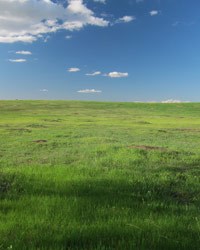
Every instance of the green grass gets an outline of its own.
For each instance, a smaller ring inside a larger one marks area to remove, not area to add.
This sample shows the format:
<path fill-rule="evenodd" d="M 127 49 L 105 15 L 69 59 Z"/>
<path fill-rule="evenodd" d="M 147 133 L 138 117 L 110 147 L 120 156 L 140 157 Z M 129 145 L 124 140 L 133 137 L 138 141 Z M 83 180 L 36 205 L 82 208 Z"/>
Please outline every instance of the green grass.
<path fill-rule="evenodd" d="M 174 104 L 111 103 L 105 103 L 66 101 L 0 101 L 0 249 L 30 249 L 46 250 L 83 249 L 87 250 L 134 249 L 199 249 L 200 241 L 200 104 L 196 103 Z"/>

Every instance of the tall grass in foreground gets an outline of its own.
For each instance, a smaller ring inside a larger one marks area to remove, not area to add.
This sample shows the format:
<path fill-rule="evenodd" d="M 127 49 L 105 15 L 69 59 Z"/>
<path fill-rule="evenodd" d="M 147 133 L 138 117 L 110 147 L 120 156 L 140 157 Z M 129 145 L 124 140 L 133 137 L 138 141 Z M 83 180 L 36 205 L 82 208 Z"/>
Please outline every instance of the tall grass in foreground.
<path fill-rule="evenodd" d="M 200 120 L 199 112 L 200 104 L 152 104 L 116 103 L 72 102 L 58 101 L 0 101 L 0 249 L 48 249 L 52 250 L 71 249 L 99 250 L 122 249 L 199 249 L 200 241 Z"/>

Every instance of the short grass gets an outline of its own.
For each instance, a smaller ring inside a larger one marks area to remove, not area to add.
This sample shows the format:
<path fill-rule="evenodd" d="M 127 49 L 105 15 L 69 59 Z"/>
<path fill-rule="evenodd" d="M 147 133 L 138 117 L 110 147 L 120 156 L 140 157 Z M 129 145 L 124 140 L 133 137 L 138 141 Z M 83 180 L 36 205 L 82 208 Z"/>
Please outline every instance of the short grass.
<path fill-rule="evenodd" d="M 30 249 L 46 250 L 83 249 L 87 250 L 134 249 L 200 249 L 200 104 L 189 103 L 183 104 L 106 103 L 66 101 L 0 101 L 0 249 Z"/>

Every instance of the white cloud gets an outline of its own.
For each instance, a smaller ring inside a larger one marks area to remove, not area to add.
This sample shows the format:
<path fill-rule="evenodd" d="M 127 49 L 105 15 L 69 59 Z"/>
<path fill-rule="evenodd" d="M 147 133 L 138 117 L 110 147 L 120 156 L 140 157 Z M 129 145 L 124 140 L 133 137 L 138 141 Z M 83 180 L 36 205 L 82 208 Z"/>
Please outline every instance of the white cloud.
<path fill-rule="evenodd" d="M 116 72 L 111 72 L 105 75 L 111 78 L 119 78 L 128 77 L 128 73 Z"/>
<path fill-rule="evenodd" d="M 25 59 L 9 59 L 10 62 L 15 63 L 22 63 L 28 61 Z"/>
<path fill-rule="evenodd" d="M 32 52 L 28 51 L 17 51 L 14 53 L 18 54 L 25 55 L 32 55 Z"/>
<path fill-rule="evenodd" d="M 178 21 L 175 22 L 171 25 L 174 26 L 174 27 L 179 25 L 181 23 Z"/>
<path fill-rule="evenodd" d="M 41 89 L 40 92 L 48 92 L 48 89 Z"/>
<path fill-rule="evenodd" d="M 195 24 L 195 22 L 194 21 L 190 22 L 185 22 L 177 21 L 173 23 L 172 26 L 176 27 L 180 25 L 186 26 L 190 26 Z"/>
<path fill-rule="evenodd" d="M 183 101 L 178 100 L 171 99 L 163 101 L 160 103 L 181 103 Z"/>
<path fill-rule="evenodd" d="M 96 76 L 101 74 L 101 72 L 99 71 L 97 71 L 93 73 L 87 73 L 86 76 Z"/>
<path fill-rule="evenodd" d="M 134 16 L 125 16 L 123 17 L 118 19 L 116 22 L 122 22 L 127 23 L 132 21 L 136 19 Z"/>
<path fill-rule="evenodd" d="M 72 31 L 74 30 L 78 30 L 88 25 L 92 25 L 104 27 L 109 25 L 108 21 L 101 17 L 96 17 L 94 12 L 88 8 L 83 2 L 83 0 L 68 0 L 68 4 L 67 7 L 63 7 L 61 4 L 55 3 L 49 0 L 0 0 L 0 43 L 28 42 L 30 43 L 35 41 L 40 38 L 42 38 L 50 33 L 54 33 L 59 30 L 63 29 Z"/>
<path fill-rule="evenodd" d="M 78 93 L 89 94 L 98 93 L 102 93 L 102 91 L 101 90 L 89 89 L 84 89 L 86 90 L 81 90 L 77 91 Z"/>
<path fill-rule="evenodd" d="M 79 72 L 81 70 L 78 68 L 73 67 L 75 68 L 68 68 L 68 70 L 66 71 L 71 72 Z"/>
<path fill-rule="evenodd" d="M 157 10 L 153 10 L 149 12 L 150 16 L 154 16 L 159 14 L 159 11 Z"/>
<path fill-rule="evenodd" d="M 22 42 L 31 43 L 37 40 L 37 38 L 31 35 L 17 35 L 15 32 L 14 35 L 10 34 L 9 35 L 9 31 L 7 34 L 2 34 L 1 30 L 0 32 L 0 43 L 7 43 Z M 1 27 L 1 23 L 0 25 Z"/>
<path fill-rule="evenodd" d="M 72 38 L 72 36 L 70 35 L 68 35 L 64 37 L 68 40 Z"/>
<path fill-rule="evenodd" d="M 92 0 L 95 2 L 106 4 L 106 0 Z"/>

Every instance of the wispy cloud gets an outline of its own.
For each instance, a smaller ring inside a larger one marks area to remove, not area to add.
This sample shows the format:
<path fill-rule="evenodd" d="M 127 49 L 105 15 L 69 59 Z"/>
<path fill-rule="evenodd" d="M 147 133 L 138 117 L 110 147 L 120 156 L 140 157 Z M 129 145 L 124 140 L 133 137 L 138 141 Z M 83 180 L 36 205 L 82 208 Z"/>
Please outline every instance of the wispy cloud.
<path fill-rule="evenodd" d="M 99 3 L 106 4 L 106 0 L 92 0 L 95 2 Z"/>
<path fill-rule="evenodd" d="M 83 90 L 76 91 L 79 93 L 88 94 L 98 93 L 102 93 L 102 91 L 101 90 L 89 89 L 85 89 Z"/>
<path fill-rule="evenodd" d="M 9 59 L 10 62 L 15 63 L 22 63 L 28 61 L 25 59 Z"/>
<path fill-rule="evenodd" d="M 181 103 L 183 101 L 178 100 L 170 99 L 166 100 L 160 102 L 162 103 Z"/>
<path fill-rule="evenodd" d="M 67 71 L 69 72 L 73 72 L 71 73 L 75 72 L 79 72 L 81 70 L 79 68 L 73 67 L 72 68 L 68 68 Z"/>
<path fill-rule="evenodd" d="M 32 52 L 28 51 L 17 51 L 14 53 L 18 54 L 23 55 L 32 55 Z"/>
<path fill-rule="evenodd" d="M 91 73 L 87 73 L 86 76 L 94 76 L 101 75 L 101 72 L 99 71 L 98 71 Z"/>
<path fill-rule="evenodd" d="M 72 38 L 72 35 L 68 35 L 64 37 L 67 39 L 68 40 Z"/>
<path fill-rule="evenodd" d="M 107 76 L 111 78 L 121 78 L 128 77 L 129 74 L 128 73 L 116 72 L 111 72 L 105 75 L 106 76 Z"/>
<path fill-rule="evenodd" d="M 48 92 L 48 89 L 40 89 L 40 92 Z"/>
<path fill-rule="evenodd" d="M 178 21 L 175 22 L 171 25 L 175 27 L 177 26 L 181 23 Z"/>
<path fill-rule="evenodd" d="M 154 16 L 159 14 L 159 11 L 157 10 L 153 10 L 149 12 L 150 16 Z"/>
<path fill-rule="evenodd" d="M 173 23 L 172 26 L 175 27 L 180 26 L 178 25 L 189 26 L 195 25 L 195 21 L 187 22 L 177 21 Z"/>

